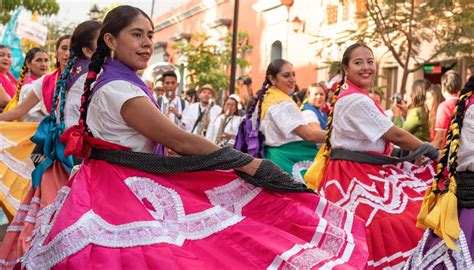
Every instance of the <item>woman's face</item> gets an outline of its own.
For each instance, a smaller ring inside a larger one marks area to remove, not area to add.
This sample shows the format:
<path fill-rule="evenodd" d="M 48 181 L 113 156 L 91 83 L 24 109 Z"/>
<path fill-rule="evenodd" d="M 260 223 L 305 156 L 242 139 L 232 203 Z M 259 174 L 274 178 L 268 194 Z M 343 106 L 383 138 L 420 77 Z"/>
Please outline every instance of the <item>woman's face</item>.
<path fill-rule="evenodd" d="M 39 52 L 35 53 L 35 54 L 31 62 L 32 63 L 27 63 L 27 65 L 29 69 L 31 75 L 37 78 L 38 78 L 45 74 L 48 70 L 48 61 L 49 63 L 48 55 L 44 52 Z"/>
<path fill-rule="evenodd" d="M 359 87 L 363 90 L 367 91 L 372 84 L 376 70 L 374 58 L 372 52 L 368 49 L 364 47 L 358 47 L 352 51 L 348 65 L 344 67 L 345 74 L 350 81 Z"/>
<path fill-rule="evenodd" d="M 2 48 L 1 50 L 0 48 L 0 73 L 2 73 L 6 74 L 10 69 L 12 62 L 12 55 L 10 49 L 6 48 Z"/>
<path fill-rule="evenodd" d="M 271 77 L 270 79 L 273 85 L 281 90 L 286 93 L 289 94 L 293 93 L 295 88 L 296 82 L 296 75 L 292 65 L 288 63 L 282 66 L 279 73 L 277 73 L 276 78 Z"/>
<path fill-rule="evenodd" d="M 326 103 L 326 94 L 324 90 L 320 87 L 310 87 L 309 90 L 310 91 L 309 95 L 309 99 L 312 105 L 320 110 L 322 110 L 324 107 Z"/>
<path fill-rule="evenodd" d="M 434 102 L 434 98 L 435 98 L 432 92 L 426 92 L 426 94 L 425 105 L 427 110 L 431 110 L 433 107 Z"/>
<path fill-rule="evenodd" d="M 104 35 L 107 44 L 111 50 L 115 51 L 115 58 L 119 60 L 130 68 L 135 71 L 141 70 L 146 68 L 153 53 L 153 44 L 152 40 L 153 36 L 153 28 L 149 20 L 141 14 L 136 16 L 132 23 L 125 28 L 115 37 L 109 34 Z"/>
<path fill-rule="evenodd" d="M 224 107 L 224 113 L 229 116 L 232 115 L 234 115 L 236 113 L 237 103 L 234 99 L 230 98 L 225 102 Z"/>
<path fill-rule="evenodd" d="M 69 60 L 70 54 L 70 39 L 65 39 L 61 41 L 57 50 L 57 59 L 60 65 L 61 71 L 63 71 L 66 67 Z"/>

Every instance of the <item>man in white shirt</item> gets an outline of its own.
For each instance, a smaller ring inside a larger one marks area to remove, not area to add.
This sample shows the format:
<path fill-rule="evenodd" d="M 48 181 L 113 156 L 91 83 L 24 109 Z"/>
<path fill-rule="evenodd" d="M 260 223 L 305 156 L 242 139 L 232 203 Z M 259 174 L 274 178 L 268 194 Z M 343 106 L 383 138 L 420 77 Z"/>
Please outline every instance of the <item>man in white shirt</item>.
<path fill-rule="evenodd" d="M 179 85 L 177 81 L 177 74 L 173 71 L 168 71 L 162 74 L 162 78 L 163 86 L 165 93 L 159 102 L 162 106 L 162 112 L 166 114 L 175 124 L 183 128 L 185 128 L 181 120 L 183 112 L 188 105 L 187 101 L 175 94 Z"/>
<path fill-rule="evenodd" d="M 205 84 L 198 90 L 198 94 L 200 101 L 189 106 L 183 111 L 182 118 L 182 122 L 186 131 L 196 134 L 204 136 L 208 125 L 222 112 L 222 108 L 219 106 L 214 104 L 213 100 L 216 96 L 216 92 L 210 84 Z M 200 129 L 202 131 L 204 130 L 203 134 L 198 134 Z"/>

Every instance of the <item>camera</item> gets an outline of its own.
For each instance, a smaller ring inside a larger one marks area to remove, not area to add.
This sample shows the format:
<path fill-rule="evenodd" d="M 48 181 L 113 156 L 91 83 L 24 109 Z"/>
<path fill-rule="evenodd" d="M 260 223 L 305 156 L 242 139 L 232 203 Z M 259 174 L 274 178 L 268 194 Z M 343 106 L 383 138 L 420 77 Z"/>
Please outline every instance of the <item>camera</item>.
<path fill-rule="evenodd" d="M 401 104 L 401 103 L 403 99 L 403 95 L 401 93 L 398 93 L 394 94 L 391 98 L 391 100 L 396 101 L 397 104 Z"/>
<path fill-rule="evenodd" d="M 252 84 L 252 79 L 248 76 L 242 76 L 238 78 L 238 80 L 242 80 L 244 85 L 248 85 Z"/>

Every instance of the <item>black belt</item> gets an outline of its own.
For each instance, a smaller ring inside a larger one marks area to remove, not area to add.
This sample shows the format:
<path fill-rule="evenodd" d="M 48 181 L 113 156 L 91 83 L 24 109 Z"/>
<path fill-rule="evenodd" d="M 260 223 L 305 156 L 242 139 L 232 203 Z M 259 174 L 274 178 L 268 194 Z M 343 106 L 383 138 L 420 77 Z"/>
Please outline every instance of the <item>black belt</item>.
<path fill-rule="evenodd" d="M 152 154 L 126 151 L 122 150 L 112 150 L 92 149 L 90 155 L 90 159 L 104 160 L 110 163 L 141 170 L 150 173 L 159 173 L 163 174 L 183 172 L 189 172 L 219 170 L 226 170 L 238 168 L 248 164 L 253 160 L 252 156 L 245 154 L 230 147 L 224 147 L 216 151 L 205 155 L 177 157 L 163 156 L 159 156 Z M 267 160 L 263 160 L 262 164 L 258 168 L 255 175 L 251 176 L 240 171 L 234 171 L 241 179 L 254 185 L 266 189 L 279 192 L 314 192 L 306 187 L 306 185 L 293 179 L 289 174 L 283 171 L 271 161 Z"/>
<path fill-rule="evenodd" d="M 457 186 L 456 195 L 458 199 L 458 206 L 462 208 L 474 208 L 474 172 L 468 171 L 462 172 L 456 172 L 456 182 Z"/>
<path fill-rule="evenodd" d="M 333 148 L 331 151 L 331 160 L 344 160 L 375 165 L 380 165 L 395 164 L 400 162 L 409 161 L 413 160 L 422 155 L 425 155 L 434 160 L 438 156 L 439 150 L 430 144 L 424 142 L 419 148 L 412 152 L 408 155 L 402 158 L 395 158 L 387 156 L 372 154 L 366 152 L 352 151 L 339 148 Z"/>

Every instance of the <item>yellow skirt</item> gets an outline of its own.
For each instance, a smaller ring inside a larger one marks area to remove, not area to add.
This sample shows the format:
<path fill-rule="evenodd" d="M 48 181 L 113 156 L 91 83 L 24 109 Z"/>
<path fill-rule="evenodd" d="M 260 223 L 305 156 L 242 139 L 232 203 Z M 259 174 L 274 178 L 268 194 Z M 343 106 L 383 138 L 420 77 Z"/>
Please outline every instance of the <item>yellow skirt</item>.
<path fill-rule="evenodd" d="M 35 133 L 39 124 L 35 122 L 0 122 L 0 202 L 3 209 L 9 220 L 15 215 L 21 203 L 31 187 L 31 173 L 34 168 L 32 161 L 30 160 L 30 156 L 36 146 L 30 139 Z"/>

